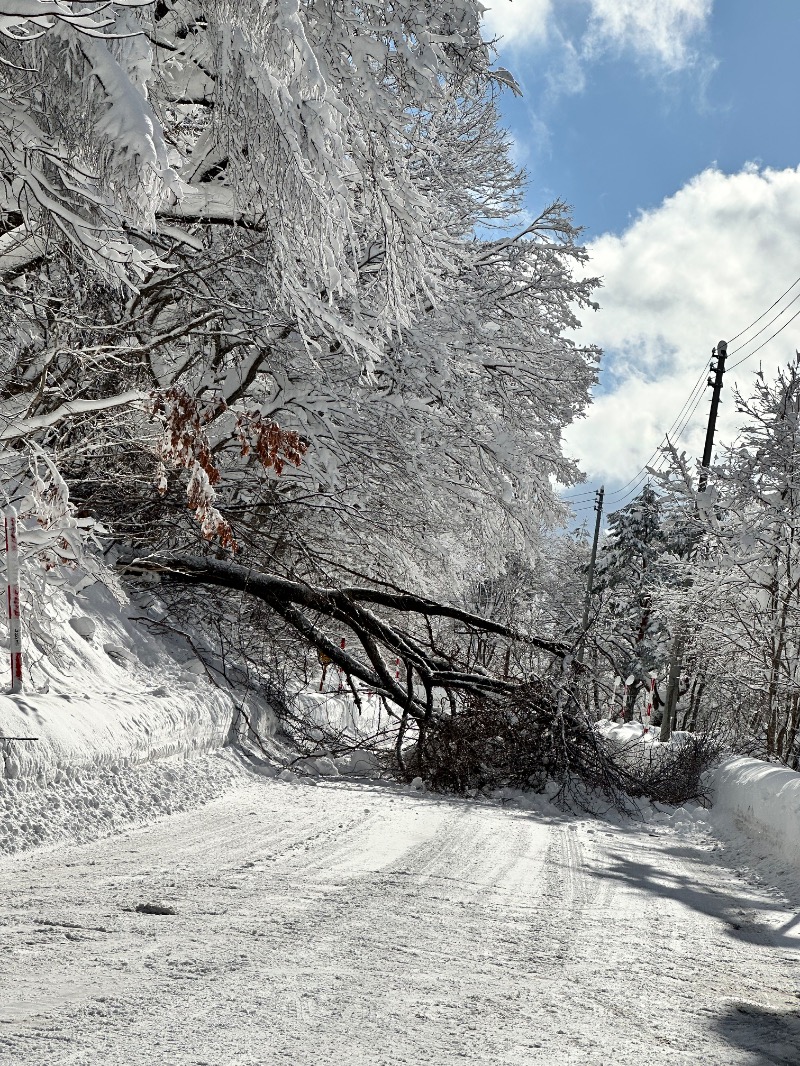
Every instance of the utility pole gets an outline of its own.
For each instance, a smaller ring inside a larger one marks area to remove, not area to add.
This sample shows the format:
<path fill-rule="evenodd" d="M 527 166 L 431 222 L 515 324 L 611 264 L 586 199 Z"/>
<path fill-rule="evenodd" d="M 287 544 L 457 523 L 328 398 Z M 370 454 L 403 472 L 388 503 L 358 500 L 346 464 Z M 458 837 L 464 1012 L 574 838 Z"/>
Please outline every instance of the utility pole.
<path fill-rule="evenodd" d="M 708 377 L 708 385 L 712 387 L 712 395 L 711 404 L 699 479 L 699 490 L 704 491 L 707 485 L 708 471 L 711 461 L 718 410 L 720 402 L 727 351 L 727 342 L 721 339 L 713 351 L 713 356 L 716 360 L 716 365 L 712 360 L 711 369 L 714 373 L 714 378 Z"/>
<path fill-rule="evenodd" d="M 595 494 L 595 503 L 596 519 L 592 549 L 590 559 L 580 641 L 576 657 L 578 664 L 583 661 L 585 638 L 588 627 L 595 566 L 602 518 L 604 491 L 604 485 Z"/>
<path fill-rule="evenodd" d="M 711 462 L 717 418 L 721 397 L 727 352 L 727 342 L 721 339 L 712 353 L 711 369 L 715 377 L 708 377 L 708 386 L 712 387 L 712 396 L 698 486 L 700 492 L 707 488 L 708 470 Z M 686 631 L 682 625 L 675 636 L 671 652 L 665 701 L 660 734 L 660 741 L 668 741 L 676 724 L 681 667 L 686 641 Z"/>

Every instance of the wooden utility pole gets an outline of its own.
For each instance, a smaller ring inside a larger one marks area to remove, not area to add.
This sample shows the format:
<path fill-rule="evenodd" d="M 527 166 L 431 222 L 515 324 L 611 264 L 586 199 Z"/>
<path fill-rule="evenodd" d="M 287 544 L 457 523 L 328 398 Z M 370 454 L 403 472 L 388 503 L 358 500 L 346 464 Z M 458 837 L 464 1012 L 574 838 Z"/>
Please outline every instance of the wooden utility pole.
<path fill-rule="evenodd" d="M 698 487 L 701 492 L 707 488 L 708 470 L 711 462 L 717 418 L 721 397 L 727 352 L 727 342 L 721 339 L 713 351 L 711 367 L 714 377 L 708 377 L 708 385 L 713 388 Z M 673 641 L 670 659 L 666 695 L 659 740 L 668 741 L 676 724 L 676 712 L 679 690 L 681 669 L 686 639 L 686 629 L 681 625 Z"/>
<path fill-rule="evenodd" d="M 595 493 L 595 503 L 596 519 L 592 549 L 590 559 L 580 641 L 576 657 L 578 664 L 583 661 L 585 639 L 588 626 L 594 574 L 602 518 L 604 491 L 604 485 Z"/>
<path fill-rule="evenodd" d="M 711 369 L 714 373 L 714 378 L 708 377 L 708 385 L 712 387 L 712 397 L 699 481 L 699 490 L 704 491 L 707 485 L 708 471 L 711 462 L 716 424 L 721 395 L 727 350 L 727 342 L 721 339 L 714 350 L 713 355 L 716 359 L 716 365 L 712 360 Z"/>

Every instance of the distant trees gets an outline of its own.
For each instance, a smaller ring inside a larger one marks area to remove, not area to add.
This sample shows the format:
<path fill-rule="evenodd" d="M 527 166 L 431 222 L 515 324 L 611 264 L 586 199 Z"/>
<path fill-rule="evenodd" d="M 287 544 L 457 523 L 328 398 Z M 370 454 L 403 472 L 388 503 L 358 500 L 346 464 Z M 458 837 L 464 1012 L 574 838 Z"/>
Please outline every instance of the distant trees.
<path fill-rule="evenodd" d="M 634 681 L 627 686 L 628 700 L 625 713 L 629 719 L 638 693 L 649 686 L 651 673 L 663 662 L 666 636 L 656 608 L 656 597 L 670 559 L 668 538 L 664 525 L 663 504 L 660 496 L 648 482 L 633 500 L 609 516 L 607 535 L 597 559 L 595 586 L 603 604 L 595 628 L 595 643 L 606 665 L 611 666 L 616 676 L 625 679 L 632 676 Z"/>
<path fill-rule="evenodd" d="M 800 769 L 800 361 L 780 369 L 772 383 L 758 375 L 751 396 L 735 395 L 742 421 L 739 436 L 729 445 L 721 447 L 704 492 L 698 491 L 696 473 L 685 458 L 670 450 L 668 470 L 610 519 L 607 539 L 598 557 L 597 594 L 590 643 L 596 653 L 602 687 L 608 692 L 615 678 L 635 677 L 629 691 L 629 715 L 651 672 L 657 677 L 655 719 L 667 695 L 667 680 L 672 672 L 679 696 L 676 723 L 680 729 L 722 729 L 731 744 Z"/>
<path fill-rule="evenodd" d="M 704 626 L 716 644 L 710 659 L 728 694 L 730 708 L 766 755 L 800 767 L 800 372 L 794 363 L 780 370 L 773 383 L 758 377 L 751 397 L 737 396 L 737 406 L 744 420 L 737 440 L 725 450 L 714 470 L 713 489 L 701 514 L 709 553 L 698 590 L 712 611 Z"/>

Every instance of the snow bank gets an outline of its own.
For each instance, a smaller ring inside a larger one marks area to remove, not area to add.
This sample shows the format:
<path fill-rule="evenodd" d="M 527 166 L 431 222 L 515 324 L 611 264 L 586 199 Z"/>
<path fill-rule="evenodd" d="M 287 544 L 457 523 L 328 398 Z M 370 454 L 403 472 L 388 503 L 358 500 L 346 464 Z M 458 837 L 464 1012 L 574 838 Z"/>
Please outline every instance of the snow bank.
<path fill-rule="evenodd" d="M 791 864 L 800 876 L 800 773 L 752 758 L 735 757 L 727 759 L 708 774 L 713 796 L 715 817 L 729 820 L 753 842 L 780 856 L 785 864 Z"/>
<path fill-rule="evenodd" d="M 234 785 L 247 779 L 241 765 L 227 749 L 190 763 L 182 757 L 159 762 L 123 767 L 113 764 L 82 769 L 71 768 L 59 781 L 52 780 L 43 788 L 24 778 L 0 782 L 0 855 L 13 853 L 48 844 L 94 840 L 175 813 L 195 808 L 225 793 Z"/>
<path fill-rule="evenodd" d="M 24 693 L 0 695 L 0 780 L 19 782 L 29 780 L 41 785 L 59 781 L 79 769 L 91 766 L 118 768 L 180 755 L 185 757 L 218 749 L 227 742 L 238 713 L 233 697 L 213 684 L 186 639 L 156 633 L 144 623 L 156 621 L 160 612 L 157 603 L 146 610 L 120 606 L 106 589 L 97 584 L 76 596 L 67 594 L 54 605 L 51 629 L 56 643 L 38 649 L 33 637 L 26 650 L 32 673 Z M 1 739 L 12 737 L 36 737 L 32 740 Z"/>
<path fill-rule="evenodd" d="M 368 778 L 378 777 L 381 773 L 380 761 L 372 751 L 356 748 L 359 743 L 372 741 L 381 728 L 386 726 L 386 714 L 378 697 L 364 690 L 360 692 L 360 708 L 350 692 L 315 692 L 297 686 L 291 697 L 295 709 L 306 721 L 308 742 L 318 742 L 318 748 L 308 757 L 296 760 L 292 765 L 313 777 L 333 777 L 341 775 Z M 337 757 L 331 757 L 331 753 L 324 746 L 326 738 L 335 737 L 338 741 L 335 747 L 353 746 L 354 750 Z"/>
<path fill-rule="evenodd" d="M 711 822 L 726 836 L 744 834 L 747 847 L 758 852 L 759 863 L 775 866 L 777 873 L 783 874 L 789 866 L 794 876 L 800 879 L 800 773 L 752 758 L 730 757 L 705 773 L 703 780 L 712 798 Z M 661 750 L 684 743 L 691 734 L 679 732 L 674 733 L 669 744 L 661 744 L 654 733 L 644 734 L 640 724 L 597 722 L 597 730 L 618 750 L 636 760 L 646 753 L 650 760 L 657 761 Z M 673 824 L 690 816 L 695 822 L 710 815 L 692 803 L 674 812 L 668 819 Z"/>
<path fill-rule="evenodd" d="M 371 736 L 386 724 L 386 714 L 378 697 L 365 691 L 360 692 L 361 704 L 360 710 L 350 692 L 316 692 L 298 688 L 293 695 L 297 708 L 307 717 L 309 722 L 328 732 L 340 734 L 344 738 L 354 743 L 367 736 Z"/>
<path fill-rule="evenodd" d="M 595 729 L 617 752 L 630 757 L 631 761 L 640 760 L 644 755 L 651 764 L 658 765 L 658 761 L 662 756 L 673 753 L 695 735 L 682 731 L 674 731 L 668 741 L 662 742 L 659 738 L 659 731 L 652 728 L 646 732 L 641 724 L 635 722 L 617 723 L 604 719 L 595 723 Z"/>

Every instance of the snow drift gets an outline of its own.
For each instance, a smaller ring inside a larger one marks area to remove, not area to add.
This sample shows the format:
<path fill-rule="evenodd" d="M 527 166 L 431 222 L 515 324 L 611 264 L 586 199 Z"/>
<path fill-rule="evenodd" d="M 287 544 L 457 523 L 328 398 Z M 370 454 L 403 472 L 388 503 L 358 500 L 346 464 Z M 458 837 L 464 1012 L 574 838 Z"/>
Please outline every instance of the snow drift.
<path fill-rule="evenodd" d="M 763 845 L 770 851 L 777 853 L 800 874 L 800 774 L 789 769 L 751 758 L 736 757 L 727 759 L 709 773 L 714 799 L 714 813 L 728 818 L 755 843 Z"/>
<path fill-rule="evenodd" d="M 29 641 L 26 653 L 30 670 L 25 693 L 0 695 L 0 780 L 30 779 L 44 785 L 80 768 L 139 764 L 175 755 L 186 756 L 218 749 L 225 743 L 236 720 L 239 707 L 230 693 L 211 683 L 204 666 L 185 639 L 159 634 L 146 626 L 158 622 L 158 604 L 146 608 L 122 607 L 99 583 L 75 596 L 67 594 L 53 605 L 52 632 L 56 643 L 44 649 Z"/>
<path fill-rule="evenodd" d="M 747 838 L 750 846 L 781 859 L 784 866 L 790 865 L 800 877 L 800 774 L 787 768 L 752 758 L 728 757 L 704 775 L 704 781 L 712 800 L 712 820 L 725 830 L 730 824 Z M 597 723 L 598 731 L 625 755 L 632 759 L 640 758 L 643 751 L 652 760 L 658 761 L 669 748 L 668 744 L 662 745 L 653 732 L 644 734 L 641 726 L 634 723 L 619 724 L 604 721 Z M 674 733 L 670 745 L 681 745 L 689 734 Z"/>

